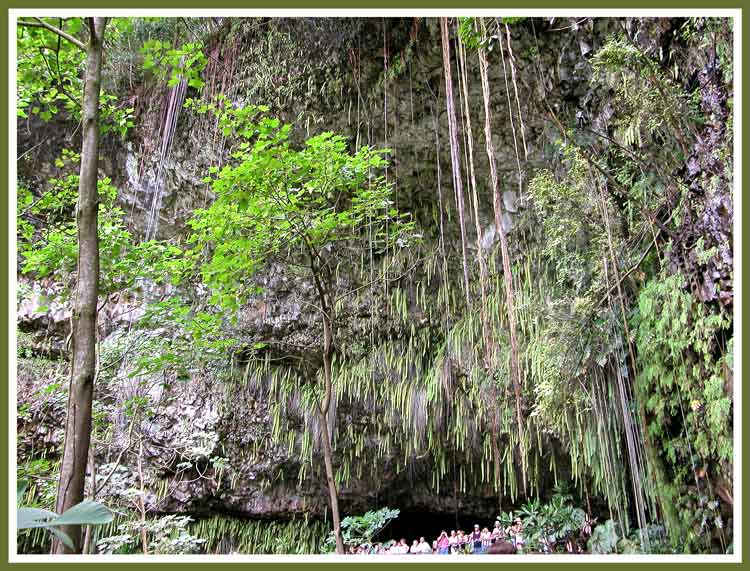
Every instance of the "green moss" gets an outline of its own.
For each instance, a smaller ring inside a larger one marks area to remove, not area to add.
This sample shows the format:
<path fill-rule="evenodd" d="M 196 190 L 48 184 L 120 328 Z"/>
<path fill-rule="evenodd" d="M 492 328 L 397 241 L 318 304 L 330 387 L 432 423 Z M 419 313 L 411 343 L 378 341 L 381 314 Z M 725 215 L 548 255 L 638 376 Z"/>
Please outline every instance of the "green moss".
<path fill-rule="evenodd" d="M 673 541 L 685 540 L 687 550 L 698 549 L 708 541 L 709 528 L 700 524 L 697 534 L 692 528 L 696 525 L 696 508 L 690 505 L 711 500 L 711 481 L 720 478 L 730 479 L 733 453 L 732 433 L 726 429 L 732 423 L 732 395 L 725 388 L 727 371 L 731 371 L 732 357 L 731 316 L 697 301 L 685 289 L 686 282 L 681 274 L 661 275 L 646 284 L 639 297 L 638 309 L 634 317 L 638 355 L 638 375 L 635 381 L 643 422 L 653 444 L 649 457 L 649 463 L 656 478 L 658 495 Z"/>

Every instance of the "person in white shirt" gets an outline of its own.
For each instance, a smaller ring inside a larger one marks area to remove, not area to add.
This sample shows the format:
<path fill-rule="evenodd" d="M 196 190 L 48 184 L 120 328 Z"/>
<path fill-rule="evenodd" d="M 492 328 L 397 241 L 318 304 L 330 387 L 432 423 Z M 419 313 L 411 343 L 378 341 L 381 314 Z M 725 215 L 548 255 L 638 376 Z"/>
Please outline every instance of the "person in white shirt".
<path fill-rule="evenodd" d="M 504 532 L 500 526 L 500 522 L 496 522 L 494 527 L 491 533 L 491 545 L 501 540 L 505 536 Z"/>
<path fill-rule="evenodd" d="M 420 537 L 420 540 L 418 546 L 417 553 L 424 554 L 433 554 L 433 549 L 425 539 L 424 537 Z"/>
<path fill-rule="evenodd" d="M 419 548 L 418 541 L 415 539 L 412 544 L 409 550 L 410 555 L 411 554 L 418 554 L 419 552 Z"/>
<path fill-rule="evenodd" d="M 482 529 L 481 535 L 482 549 L 484 553 L 491 544 L 491 532 L 486 527 Z"/>
<path fill-rule="evenodd" d="M 455 530 L 451 530 L 449 538 L 449 542 L 450 552 L 451 554 L 459 552 L 458 551 L 458 538 Z"/>
<path fill-rule="evenodd" d="M 399 543 L 394 546 L 391 553 L 398 554 L 409 554 L 409 547 L 406 542 L 405 538 L 402 538 Z"/>

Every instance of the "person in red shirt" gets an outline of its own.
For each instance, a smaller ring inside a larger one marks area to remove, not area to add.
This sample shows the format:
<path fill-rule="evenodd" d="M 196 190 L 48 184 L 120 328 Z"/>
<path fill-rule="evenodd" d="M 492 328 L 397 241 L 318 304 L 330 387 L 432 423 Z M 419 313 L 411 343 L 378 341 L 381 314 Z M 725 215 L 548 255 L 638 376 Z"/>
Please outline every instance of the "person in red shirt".
<path fill-rule="evenodd" d="M 447 533 L 443 530 L 437 539 L 437 546 L 439 554 L 448 554 L 449 550 L 450 542 Z"/>

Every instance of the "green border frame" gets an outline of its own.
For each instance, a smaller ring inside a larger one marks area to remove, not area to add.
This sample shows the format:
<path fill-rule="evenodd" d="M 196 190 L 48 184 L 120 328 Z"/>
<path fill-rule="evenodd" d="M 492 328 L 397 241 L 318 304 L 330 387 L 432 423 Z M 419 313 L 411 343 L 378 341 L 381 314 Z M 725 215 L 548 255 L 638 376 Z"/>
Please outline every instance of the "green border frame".
<path fill-rule="evenodd" d="M 742 35 L 741 53 L 744 57 L 742 69 L 742 101 L 735 99 L 745 115 L 739 128 L 744 155 L 735 158 L 741 161 L 743 173 L 740 190 L 745 199 L 740 215 L 742 222 L 750 220 L 750 201 L 747 197 L 750 147 L 747 125 L 748 98 L 750 93 L 750 66 L 746 63 L 750 53 L 750 0 L 610 0 L 606 2 L 591 0 L 362 0 L 354 4 L 351 0 L 110 0 L 0 0 L 2 7 L 0 11 L 0 85 L 2 90 L 0 116 L 0 172 L 8 176 L 8 131 L 10 118 L 7 112 L 9 79 L 8 40 L 9 9 L 28 8 L 49 8 L 94 9 L 98 8 L 181 9 L 187 8 L 240 9 L 262 8 L 275 9 L 353 8 L 360 9 L 408 9 L 415 10 L 437 8 L 464 10 L 489 8 L 500 9 L 567 8 L 572 9 L 709 9 L 730 8 L 742 10 L 740 19 Z M 742 563 L 676 562 L 663 563 L 656 560 L 645 562 L 586 563 L 579 556 L 566 563 L 524 563 L 509 558 L 501 563 L 464 563 L 454 562 L 438 564 L 441 569 L 454 569 L 477 565 L 532 570 L 558 565 L 568 569 L 582 565 L 616 565 L 621 570 L 652 569 L 678 569 L 682 566 L 718 566 L 735 569 L 750 568 L 748 555 L 750 528 L 748 518 L 750 489 L 750 387 L 745 385 L 740 405 L 744 415 L 740 430 L 743 437 L 742 487 L 744 494 L 743 505 L 736 507 L 735 515 L 742 518 L 744 537 L 734 540 L 742 542 Z M 42 570 L 48 568 L 48 563 L 8 563 L 9 546 L 6 542 L 9 504 L 8 488 L 8 386 L 0 388 L 0 539 L 0 569 Z M 0 360 L 4 365 L 7 382 L 14 382 L 16 371 L 10 371 L 8 360 L 9 342 L 8 335 L 11 313 L 9 262 L 13 253 L 9 252 L 8 237 L 8 215 L 10 192 L 14 187 L 8 186 L 0 204 L 1 227 L 0 242 L 0 264 L 2 268 L 0 318 Z M 340 563 L 324 562 L 258 562 L 248 563 L 219 563 L 233 567 L 272 567 L 276 569 L 296 569 L 302 566 L 345 568 L 364 565 L 373 570 L 426 567 L 432 563 L 405 562 L 399 563 L 353 561 Z M 160 563 L 110 563 L 124 571 L 144 568 L 179 569 L 186 564 L 194 568 L 214 563 L 208 560 L 197 563 L 170 562 Z M 750 230 L 744 226 L 740 240 L 749 247 L 742 254 L 743 278 L 747 278 L 750 259 Z M 97 567 L 105 562 L 82 563 L 54 563 L 63 570 L 80 565 Z M 744 306 L 738 326 L 744 333 L 750 314 L 749 308 Z M 740 349 L 743 356 L 748 354 L 749 340 L 745 338 Z M 745 279 L 740 296 L 749 289 Z"/>

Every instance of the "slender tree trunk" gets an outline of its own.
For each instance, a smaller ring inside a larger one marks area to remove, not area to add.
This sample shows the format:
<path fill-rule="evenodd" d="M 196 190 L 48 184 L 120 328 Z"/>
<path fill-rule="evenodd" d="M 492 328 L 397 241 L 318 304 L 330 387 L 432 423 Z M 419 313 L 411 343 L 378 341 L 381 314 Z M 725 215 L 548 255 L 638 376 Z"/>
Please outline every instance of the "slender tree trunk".
<path fill-rule="evenodd" d="M 87 499 L 95 502 L 97 490 L 97 474 L 95 452 L 94 447 L 90 446 L 88 456 L 89 484 L 90 488 L 88 492 Z M 82 548 L 82 554 L 90 554 L 95 551 L 94 539 L 95 533 L 94 525 L 86 525 L 84 529 Z M 97 333 L 96 348 L 95 373 L 94 378 L 94 387 L 98 382 L 101 364 L 100 345 L 100 339 Z M 104 306 L 100 306 L 98 311 L 102 310 Z"/>
<path fill-rule="evenodd" d="M 333 529 L 336 545 L 336 554 L 344 554 L 345 550 L 341 534 L 341 520 L 338 502 L 338 493 L 335 478 L 335 473 L 333 465 L 333 455 L 331 443 L 331 435 L 329 434 L 327 422 L 327 414 L 320 411 L 319 420 L 321 426 L 325 469 L 333 523 Z"/>
<path fill-rule="evenodd" d="M 77 208 L 78 254 L 78 267 L 72 324 L 72 360 L 64 448 L 55 511 L 62 513 L 84 499 L 85 478 L 91 434 L 93 385 L 95 374 L 95 358 L 99 268 L 97 175 L 99 132 L 98 119 L 103 40 L 106 18 L 89 18 L 90 39 L 88 44 L 82 110 L 82 149 Z M 79 553 L 81 549 L 81 526 L 75 525 L 60 528 L 72 539 L 75 549 L 71 550 L 59 541 L 53 541 L 52 553 Z"/>
<path fill-rule="evenodd" d="M 510 358 L 510 367 L 511 379 L 515 395 L 516 414 L 521 462 L 523 491 L 526 492 L 526 462 L 525 447 L 523 443 L 524 433 L 524 418 L 521 406 L 521 387 L 516 324 L 513 294 L 514 290 L 507 239 L 502 223 L 503 208 L 502 203 L 502 198 L 499 188 L 496 163 L 492 139 L 490 97 L 488 74 L 488 64 L 484 48 L 480 47 L 479 52 L 480 69 L 485 113 L 485 141 L 489 164 L 492 189 L 495 224 L 499 237 L 500 242 L 505 288 L 505 300 L 508 322 L 511 353 Z M 482 37 L 487 37 L 484 28 Z"/>
<path fill-rule="evenodd" d="M 465 223 L 462 181 L 460 166 L 459 144 L 458 140 L 456 114 L 454 105 L 452 75 L 451 68 L 448 23 L 448 18 L 440 18 L 444 74 L 446 93 L 446 103 L 448 118 L 453 179 L 460 225 L 463 268 L 464 286 L 467 307 L 471 306 L 470 296 Z"/>
<path fill-rule="evenodd" d="M 336 551 L 339 555 L 345 553 L 341 532 L 341 521 L 338 503 L 338 495 L 333 464 L 332 437 L 328 429 L 328 417 L 332 396 L 332 380 L 331 371 L 332 349 L 332 323 L 327 312 L 324 316 L 324 371 L 325 393 L 324 400 L 320 410 L 320 423 L 322 434 L 324 461 L 332 515 L 334 536 L 336 543 Z"/>
<path fill-rule="evenodd" d="M 311 259 L 310 267 L 321 307 L 324 333 L 323 361 L 324 367 L 324 396 L 318 410 L 320 428 L 322 433 L 323 455 L 333 523 L 333 530 L 336 543 L 336 551 L 339 555 L 345 553 L 341 532 L 341 521 L 338 503 L 338 495 L 333 464 L 332 435 L 328 429 L 328 417 L 333 394 L 332 373 L 333 337 L 333 329 L 332 306 L 328 303 L 329 297 L 321 279 L 321 270 L 315 260 L 316 254 L 310 244 L 306 242 Z"/>

